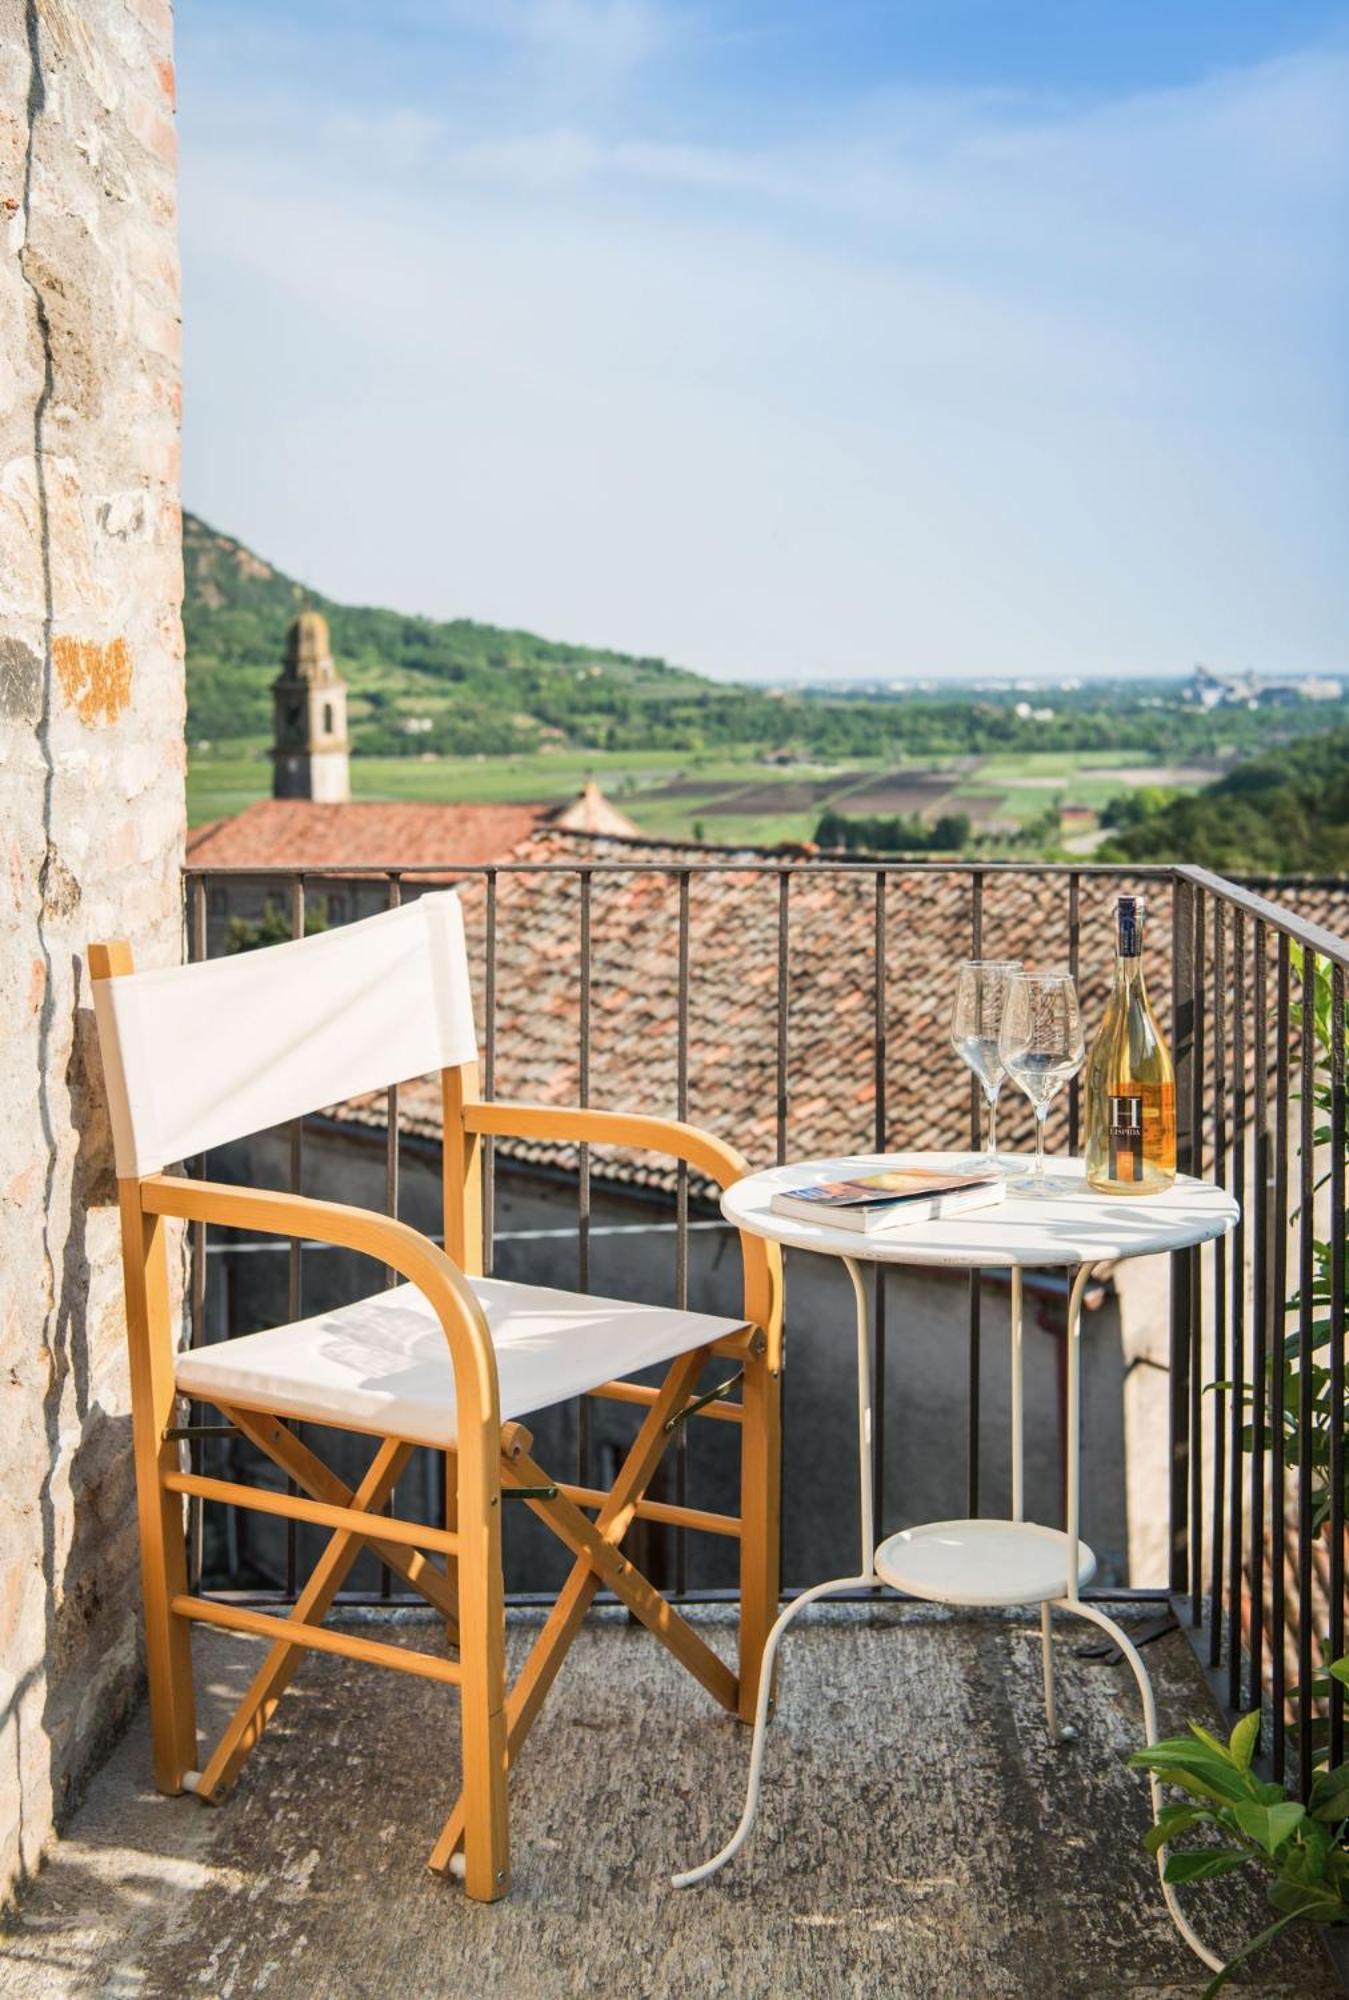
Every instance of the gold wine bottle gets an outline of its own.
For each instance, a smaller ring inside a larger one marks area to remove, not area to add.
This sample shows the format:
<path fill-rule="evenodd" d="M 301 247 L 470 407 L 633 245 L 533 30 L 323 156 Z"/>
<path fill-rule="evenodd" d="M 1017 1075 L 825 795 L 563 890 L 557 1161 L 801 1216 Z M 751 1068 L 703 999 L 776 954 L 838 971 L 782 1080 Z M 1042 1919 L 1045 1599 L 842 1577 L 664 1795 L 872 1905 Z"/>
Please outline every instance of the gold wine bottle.
<path fill-rule="evenodd" d="M 1115 985 L 1087 1061 L 1087 1178 L 1092 1190 L 1113 1195 L 1146 1195 L 1162 1192 L 1174 1183 L 1176 1167 L 1175 1085 L 1172 1058 L 1147 995 L 1142 965 L 1142 939 L 1145 908 L 1143 899 L 1125 895 L 1118 899 Z"/>

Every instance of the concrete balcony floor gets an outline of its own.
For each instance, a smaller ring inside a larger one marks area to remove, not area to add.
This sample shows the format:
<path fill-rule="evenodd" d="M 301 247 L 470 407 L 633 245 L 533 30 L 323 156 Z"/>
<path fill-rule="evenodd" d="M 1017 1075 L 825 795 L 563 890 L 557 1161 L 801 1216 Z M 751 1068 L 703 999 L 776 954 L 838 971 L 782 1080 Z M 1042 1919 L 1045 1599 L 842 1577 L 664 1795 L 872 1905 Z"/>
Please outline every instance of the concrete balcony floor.
<path fill-rule="evenodd" d="M 897 1605 L 824 1610 L 789 1634 L 760 1822 L 745 1853 L 712 1885 L 676 1893 L 667 1878 L 718 1847 L 739 1814 L 749 1734 L 718 1712 L 651 1637 L 611 1612 L 592 1617 L 554 1688 L 513 1780 L 514 1886 L 506 1902 L 484 1908 L 422 1866 L 457 1783 L 454 1694 L 432 1684 L 312 1655 L 223 1808 L 154 1794 L 143 1713 L 93 1783 L 0 1949 L 3 2000 L 135 2000 L 420 1996 L 562 2000 L 562 1996 L 957 1996 L 1197 1995 L 1203 1972 L 1172 1931 L 1139 1839 L 1146 1822 L 1146 1786 L 1123 1765 L 1141 1730 L 1129 1670 L 1076 1657 L 1092 1628 L 1057 1622 L 1062 1714 L 1081 1729 L 1075 1746 L 1050 1748 L 1040 1701 L 1037 1623 L 1027 1615 L 973 1617 Z M 1305 1996 L 1338 1991 L 1315 1937 L 1271 1953 L 1238 1986 L 1241 1992 Z M 1207 1712 L 1203 1685 L 1183 1637 L 1174 1634 L 1147 1648 L 1165 1729 Z M 214 1723 L 258 1656 L 252 1644 L 200 1633 L 196 1642 L 202 1719 Z M 1189 1897 L 1207 1936 L 1230 1947 L 1264 1922 L 1261 1891 L 1226 1883 Z M 523 1612 L 511 1617 L 513 1667 L 531 1641 L 539 1619 Z M 695 1611 L 716 1646 L 732 1644 L 729 1612 Z M 403 1625 L 407 1643 L 427 1644 L 426 1627 Z"/>

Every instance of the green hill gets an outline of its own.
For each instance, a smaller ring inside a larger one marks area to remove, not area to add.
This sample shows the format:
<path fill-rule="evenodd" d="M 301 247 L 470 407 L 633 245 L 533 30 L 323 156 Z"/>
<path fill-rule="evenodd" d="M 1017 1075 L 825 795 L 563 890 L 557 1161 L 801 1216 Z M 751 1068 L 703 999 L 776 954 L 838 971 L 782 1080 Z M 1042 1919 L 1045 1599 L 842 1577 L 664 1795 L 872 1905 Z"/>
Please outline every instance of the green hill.
<path fill-rule="evenodd" d="M 1225 873 L 1302 873 L 1339 876 L 1349 872 L 1349 727 L 1307 736 L 1244 762 L 1213 784 L 1184 797 L 1168 796 L 1144 789 L 1117 799 L 1104 816 L 1113 833 L 1095 859 L 1134 862 L 1190 862 Z"/>
<path fill-rule="evenodd" d="M 663 731 L 680 740 L 699 725 L 714 740 L 738 740 L 746 701 L 762 711 L 768 698 L 716 685 L 660 661 L 562 643 L 461 619 L 446 622 L 338 603 L 295 581 L 232 538 L 185 513 L 184 545 L 189 738 L 214 745 L 267 735 L 271 727 L 270 683 L 279 668 L 287 624 L 302 607 L 320 610 L 328 619 L 335 660 L 350 684 L 353 746 L 368 755 L 435 750 L 452 753 L 509 752 L 532 749 L 551 735 L 594 747 L 661 746 Z"/>

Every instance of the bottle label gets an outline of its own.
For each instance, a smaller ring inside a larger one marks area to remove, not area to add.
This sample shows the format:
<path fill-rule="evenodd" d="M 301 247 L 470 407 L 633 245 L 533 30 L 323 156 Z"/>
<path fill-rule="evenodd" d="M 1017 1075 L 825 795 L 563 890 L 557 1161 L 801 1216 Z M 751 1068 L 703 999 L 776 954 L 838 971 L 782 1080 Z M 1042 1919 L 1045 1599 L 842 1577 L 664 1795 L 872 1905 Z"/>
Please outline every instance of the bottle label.
<path fill-rule="evenodd" d="M 1142 1181 L 1144 1170 L 1144 1103 L 1141 1094 L 1111 1094 L 1108 1100 L 1108 1145 L 1110 1178 L 1115 1182 L 1137 1183 Z"/>

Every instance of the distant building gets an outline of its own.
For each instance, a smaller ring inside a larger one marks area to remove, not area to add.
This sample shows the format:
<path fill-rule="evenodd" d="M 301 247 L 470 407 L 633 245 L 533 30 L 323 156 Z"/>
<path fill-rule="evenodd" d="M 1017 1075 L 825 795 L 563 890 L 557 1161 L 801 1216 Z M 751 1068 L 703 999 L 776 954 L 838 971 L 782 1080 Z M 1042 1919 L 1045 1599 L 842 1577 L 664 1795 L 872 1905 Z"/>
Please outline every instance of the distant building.
<path fill-rule="evenodd" d="M 1296 707 L 1304 703 L 1340 700 L 1344 694 L 1344 683 L 1335 678 L 1309 675 L 1293 679 L 1265 679 L 1250 671 L 1239 675 L 1221 675 L 1198 663 L 1183 691 L 1183 698 L 1208 711 L 1217 707 L 1276 708 Z"/>
<path fill-rule="evenodd" d="M 1099 823 L 1099 817 L 1095 809 L 1083 803 L 1065 802 L 1059 808 L 1059 827 L 1062 835 L 1095 831 Z"/>
<path fill-rule="evenodd" d="M 273 795 L 275 799 L 341 803 L 350 799 L 347 690 L 332 661 L 327 622 L 319 612 L 303 611 L 289 626 L 284 664 L 272 687 L 274 710 Z"/>

